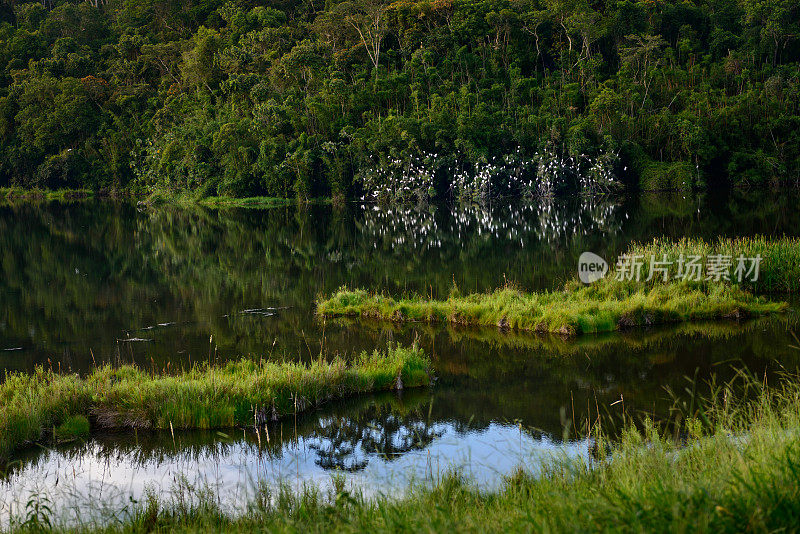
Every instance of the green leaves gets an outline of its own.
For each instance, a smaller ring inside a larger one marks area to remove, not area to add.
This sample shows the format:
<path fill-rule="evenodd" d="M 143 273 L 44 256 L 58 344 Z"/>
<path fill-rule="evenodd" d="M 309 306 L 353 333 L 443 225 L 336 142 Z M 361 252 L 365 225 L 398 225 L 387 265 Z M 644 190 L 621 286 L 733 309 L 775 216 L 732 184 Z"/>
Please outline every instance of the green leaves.
<path fill-rule="evenodd" d="M 726 0 L 707 5 L 617 1 L 600 10 L 584 0 L 400 0 L 350 0 L 322 5 L 307 1 L 253 7 L 238 0 L 193 0 L 189 2 L 125 0 L 111 7 L 56 1 L 49 11 L 34 2 L 13 5 L 13 21 L 0 23 L 0 173 L 6 185 L 157 187 L 196 194 L 360 196 L 356 176 L 375 171 L 371 167 L 410 151 L 435 153 L 470 166 L 511 153 L 520 145 L 531 155 L 550 141 L 574 153 L 596 152 L 602 145 L 630 146 L 640 159 L 668 167 L 691 165 L 701 174 L 728 169 L 731 181 L 762 182 L 796 178 L 800 169 L 798 44 L 800 8 L 790 0 Z M 435 193 L 446 194 L 452 184 L 439 177 Z M 646 167 L 627 160 L 633 170 L 644 171 Z"/>

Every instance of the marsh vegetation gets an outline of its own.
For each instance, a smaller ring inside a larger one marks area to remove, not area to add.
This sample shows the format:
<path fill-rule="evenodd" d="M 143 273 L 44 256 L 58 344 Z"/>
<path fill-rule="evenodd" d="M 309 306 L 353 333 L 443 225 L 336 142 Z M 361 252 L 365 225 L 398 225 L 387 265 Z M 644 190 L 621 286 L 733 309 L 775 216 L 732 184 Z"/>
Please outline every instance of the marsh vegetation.
<path fill-rule="evenodd" d="M 195 532 L 213 530 L 243 532 L 315 530 L 320 532 L 407 531 L 477 531 L 506 532 L 510 530 L 609 531 L 637 532 L 642 530 L 671 531 L 686 529 L 704 532 L 740 532 L 743 524 L 755 530 L 770 531 L 794 524 L 800 509 L 798 467 L 800 460 L 796 431 L 800 423 L 798 376 L 787 373 L 770 385 L 742 370 L 730 381 L 709 384 L 708 393 L 675 399 L 673 417 L 659 422 L 648 417 L 628 416 L 621 437 L 609 441 L 604 432 L 605 417 L 598 415 L 581 426 L 593 437 L 590 455 L 570 458 L 552 457 L 534 477 L 522 470 L 509 474 L 497 491 L 480 491 L 458 472 L 445 472 L 433 483 L 408 492 L 405 497 L 368 497 L 337 480 L 326 492 L 307 486 L 300 494 L 287 488 L 260 487 L 244 512 L 234 516 L 224 511 L 213 493 L 202 487 L 188 487 L 168 498 L 151 494 L 113 521 L 99 524 L 84 520 L 79 526 L 57 528 L 72 531 L 139 532 L 166 531 Z M 47 500 L 34 502 L 15 524 L 23 531 L 52 526 Z M 699 384 L 690 384 L 699 393 Z"/>

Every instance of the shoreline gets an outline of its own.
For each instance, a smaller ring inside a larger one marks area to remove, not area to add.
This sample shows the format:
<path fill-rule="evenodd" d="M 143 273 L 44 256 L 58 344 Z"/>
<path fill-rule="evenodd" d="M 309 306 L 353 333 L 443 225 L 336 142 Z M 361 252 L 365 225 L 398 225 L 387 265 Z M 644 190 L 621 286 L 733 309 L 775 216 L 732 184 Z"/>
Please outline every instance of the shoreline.
<path fill-rule="evenodd" d="M 371 205 L 392 205 L 375 200 L 360 200 L 356 198 L 339 199 L 332 197 L 315 197 L 307 199 L 260 196 L 240 197 L 218 196 L 198 197 L 189 192 L 165 193 L 159 191 L 140 194 L 130 190 L 99 190 L 71 188 L 53 190 L 35 188 L 29 189 L 13 186 L 0 188 L 0 202 L 75 202 L 95 200 L 106 201 L 127 201 L 146 206 L 155 205 L 195 205 L 218 209 L 227 208 L 265 208 L 313 204 L 363 203 Z M 626 197 L 630 195 L 678 195 L 688 193 L 681 189 L 651 189 L 629 188 L 616 193 L 601 193 L 589 196 L 593 198 Z M 764 185 L 732 184 L 726 190 L 731 191 L 767 190 L 777 192 L 790 190 L 797 191 L 800 187 L 792 183 L 776 185 L 762 184 Z M 523 200 L 524 196 L 506 196 L 493 199 L 489 202 L 501 202 L 507 200 Z M 569 198 L 587 196 L 575 192 L 557 196 L 557 198 Z M 710 191 L 701 189 L 691 191 L 697 195 Z M 443 199 L 436 200 L 431 199 L 429 203 L 451 202 Z M 409 206 L 417 205 L 413 202 L 402 203 Z"/>
<path fill-rule="evenodd" d="M 187 194 L 167 195 L 155 194 L 137 195 L 129 191 L 97 191 L 81 189 L 48 190 L 36 189 L 0 188 L 0 203 L 28 202 L 32 203 L 43 202 L 78 202 L 95 200 L 104 201 L 126 201 L 145 206 L 168 205 L 187 206 L 191 205 L 207 207 L 212 209 L 235 208 L 267 208 L 300 205 L 305 204 L 324 204 L 333 202 L 331 198 L 314 198 L 306 200 L 291 198 L 264 197 L 260 196 L 238 198 L 234 197 L 216 196 L 197 198 Z"/>

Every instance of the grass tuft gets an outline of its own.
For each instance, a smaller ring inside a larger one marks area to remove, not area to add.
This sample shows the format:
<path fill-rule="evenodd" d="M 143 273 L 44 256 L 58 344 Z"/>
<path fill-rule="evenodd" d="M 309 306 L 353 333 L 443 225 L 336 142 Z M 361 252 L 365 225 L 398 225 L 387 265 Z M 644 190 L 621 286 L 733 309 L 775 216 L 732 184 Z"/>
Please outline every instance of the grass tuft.
<path fill-rule="evenodd" d="M 68 416 L 56 429 L 55 434 L 57 441 L 69 441 L 88 437 L 90 433 L 90 423 L 87 417 L 80 415 Z"/>

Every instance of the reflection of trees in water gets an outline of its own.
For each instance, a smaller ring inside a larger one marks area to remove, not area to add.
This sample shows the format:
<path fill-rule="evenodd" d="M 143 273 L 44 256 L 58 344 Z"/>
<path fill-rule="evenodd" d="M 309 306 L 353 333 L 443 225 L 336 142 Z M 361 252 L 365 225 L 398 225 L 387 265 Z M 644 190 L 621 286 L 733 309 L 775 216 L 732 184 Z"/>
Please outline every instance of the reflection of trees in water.
<path fill-rule="evenodd" d="M 563 242 L 579 235 L 595 234 L 599 236 L 613 236 L 622 232 L 622 225 L 621 206 L 605 198 L 581 197 L 569 203 L 557 201 L 551 198 L 546 198 L 539 204 L 529 208 L 536 217 L 537 221 L 535 234 L 539 241 L 554 244 Z"/>
<path fill-rule="evenodd" d="M 683 392 L 687 376 L 694 376 L 695 370 L 703 382 L 713 374 L 723 381 L 733 377 L 734 368 L 745 366 L 760 376 L 765 370 L 780 371 L 779 366 L 791 369 L 800 363 L 800 353 L 790 347 L 796 343 L 790 332 L 799 330 L 800 316 L 792 314 L 743 322 L 700 322 L 565 339 L 557 336 L 526 333 L 502 332 L 495 328 L 461 328 L 445 325 L 340 319 L 331 323 L 327 334 L 332 336 L 338 327 L 346 331 L 357 330 L 377 344 L 386 338 L 406 343 L 416 338 L 423 349 L 435 357 L 438 379 L 432 416 L 436 421 L 447 417 L 455 425 L 470 419 L 470 429 L 479 429 L 493 421 L 513 422 L 516 418 L 558 437 L 563 433 L 562 410 L 581 421 L 591 412 L 622 414 L 622 397 L 627 414 L 647 413 L 652 417 L 667 416 L 673 402 L 664 387 Z"/>
<path fill-rule="evenodd" d="M 360 239 L 394 255 L 412 252 L 416 253 L 442 249 L 469 249 L 471 245 L 492 240 L 495 245 L 512 244 L 521 247 L 535 247 L 543 243 L 553 244 L 565 242 L 575 235 L 591 233 L 608 236 L 618 234 L 623 227 L 619 204 L 608 198 L 579 197 L 574 199 L 546 199 L 538 203 L 511 203 L 490 207 L 470 204 L 454 206 L 451 210 L 436 210 L 428 206 L 411 209 L 395 209 L 367 206 L 357 220 Z"/>
<path fill-rule="evenodd" d="M 155 431 L 102 433 L 85 442 L 80 440 L 47 448 L 31 448 L 21 452 L 5 471 L 0 471 L 0 481 L 23 470 L 25 465 L 44 461 L 54 454 L 77 466 L 86 457 L 105 463 L 124 462 L 135 466 L 173 464 L 190 464 L 205 461 L 219 461 L 234 454 L 258 458 L 261 463 L 283 458 L 302 443 L 318 453 L 317 465 L 325 469 L 360 470 L 367 466 L 366 455 L 378 454 L 390 461 L 410 451 L 423 449 L 443 433 L 443 428 L 452 424 L 451 417 L 430 417 L 431 389 L 408 389 L 401 395 L 390 392 L 359 396 L 332 403 L 317 411 L 271 423 L 257 435 L 252 427 L 241 429 L 178 431 Z"/>
<path fill-rule="evenodd" d="M 197 361 L 210 353 L 208 338 L 213 332 L 215 345 L 227 354 L 264 353 L 264 345 L 278 340 L 278 349 L 303 347 L 298 331 L 313 337 L 310 311 L 314 295 L 334 290 L 343 283 L 390 290 L 427 288 L 440 295 L 449 289 L 454 277 L 469 288 L 495 288 L 503 272 L 515 279 L 530 271 L 530 254 L 519 246 L 519 239 L 535 239 L 533 205 L 505 206 L 488 210 L 472 207 L 391 210 L 383 209 L 339 213 L 326 206 L 264 210 L 221 210 L 160 208 L 138 211 L 127 204 L 89 203 L 66 205 L 0 207 L 0 252 L 4 258 L 0 280 L 0 334 L 10 345 L 25 347 L 25 362 L 45 363 L 49 357 L 56 366 L 86 368 L 91 360 L 89 346 L 98 360 L 107 361 L 116 354 L 119 360 L 165 363 L 167 358 Z M 235 314 L 244 307 L 289 306 L 274 317 L 254 317 Z M 117 344 L 117 338 L 152 337 L 156 342 L 147 345 Z M 0 366 L 24 368 L 25 364 L 7 354 L 0 354 Z M 144 332 L 139 329 L 165 323 L 181 324 Z M 541 268 L 537 276 L 548 277 Z"/>
<path fill-rule="evenodd" d="M 353 416 L 340 418 L 334 417 L 321 420 L 319 428 L 309 436 L 311 440 L 310 448 L 316 450 L 318 457 L 315 463 L 324 469 L 336 469 L 351 472 L 363 470 L 369 463 L 368 455 L 376 454 L 389 462 L 408 452 L 423 449 L 444 433 L 440 426 L 422 417 L 416 412 L 401 415 L 391 410 L 388 406 L 375 405 Z"/>

